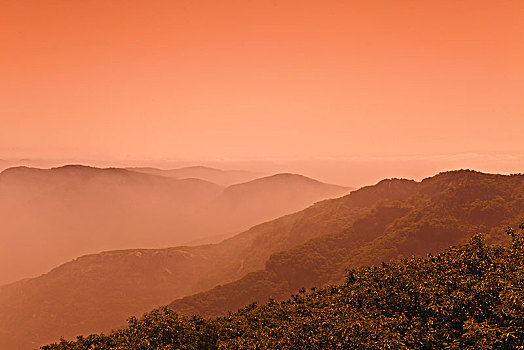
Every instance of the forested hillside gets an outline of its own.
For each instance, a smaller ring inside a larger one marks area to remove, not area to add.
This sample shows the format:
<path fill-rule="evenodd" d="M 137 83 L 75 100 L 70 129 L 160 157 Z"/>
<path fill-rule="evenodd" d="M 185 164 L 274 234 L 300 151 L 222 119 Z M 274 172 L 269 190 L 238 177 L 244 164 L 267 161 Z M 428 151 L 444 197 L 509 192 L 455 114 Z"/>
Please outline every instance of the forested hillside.
<path fill-rule="evenodd" d="M 119 349 L 345 349 L 517 349 L 524 347 L 524 241 L 521 235 L 508 228 L 512 243 L 508 246 L 487 246 L 480 235 L 474 236 L 467 244 L 450 248 L 438 255 L 425 258 L 411 258 L 383 264 L 377 267 L 369 267 L 347 270 L 344 283 L 318 289 L 302 290 L 283 302 L 270 301 L 264 305 L 251 304 L 224 317 L 205 319 L 198 316 L 192 317 L 179 316 L 168 308 L 153 311 L 139 320 L 131 317 L 128 327 L 107 335 L 92 335 L 86 338 L 80 337 L 74 342 L 63 341 L 58 344 L 44 346 L 42 350 Z"/>

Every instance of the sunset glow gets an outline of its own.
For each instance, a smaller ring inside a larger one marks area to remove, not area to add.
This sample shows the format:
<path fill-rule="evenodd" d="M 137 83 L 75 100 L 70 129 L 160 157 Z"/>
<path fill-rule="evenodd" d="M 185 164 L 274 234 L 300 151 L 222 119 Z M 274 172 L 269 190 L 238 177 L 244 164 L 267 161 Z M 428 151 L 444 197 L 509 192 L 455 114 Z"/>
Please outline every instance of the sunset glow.
<path fill-rule="evenodd" d="M 524 98 L 524 1 L 503 1 L 129 1 L 2 0 L 0 15 L 0 77 L 0 157 L 102 158 L 106 159 L 151 158 L 198 159 L 320 158 L 362 156 L 392 156 L 476 153 L 520 154 L 524 148 Z"/>

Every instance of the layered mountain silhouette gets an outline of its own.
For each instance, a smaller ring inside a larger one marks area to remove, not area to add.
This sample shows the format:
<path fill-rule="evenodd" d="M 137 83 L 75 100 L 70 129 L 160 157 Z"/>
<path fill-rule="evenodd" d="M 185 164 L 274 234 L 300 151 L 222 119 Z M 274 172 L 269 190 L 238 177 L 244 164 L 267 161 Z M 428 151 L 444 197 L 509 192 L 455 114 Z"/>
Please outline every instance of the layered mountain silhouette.
<path fill-rule="evenodd" d="M 374 186 L 365 187 L 341 198 L 320 202 L 304 210 L 254 227 L 218 244 L 162 249 L 138 249 L 114 251 L 80 257 L 40 277 L 0 287 L 0 323 L 7 325 L 0 332 L 0 348 L 27 349 L 65 337 L 109 330 L 124 324 L 126 316 L 137 315 L 177 298 L 170 306 L 178 312 L 208 316 L 222 314 L 256 300 L 263 302 L 269 297 L 285 298 L 301 287 L 320 286 L 342 280 L 345 268 L 375 264 L 397 258 L 439 252 L 451 245 L 461 242 L 474 232 L 486 232 L 491 242 L 505 239 L 500 234 L 505 225 L 519 223 L 524 215 L 524 175 L 505 176 L 466 171 L 441 173 L 420 182 L 393 179 L 382 181 Z"/>
<path fill-rule="evenodd" d="M 373 206 L 372 210 L 337 232 L 321 236 L 291 249 L 273 254 L 265 263 L 265 268 L 251 273 L 241 279 L 205 292 L 174 301 L 169 306 L 181 314 L 211 316 L 222 315 L 235 310 L 255 300 L 265 301 L 270 297 L 284 299 L 302 287 L 316 287 L 342 282 L 346 268 L 374 265 L 395 259 L 439 253 L 450 246 L 462 243 L 473 233 L 482 232 L 487 234 L 488 243 L 501 243 L 508 238 L 504 234 L 504 226 L 509 225 L 517 226 L 524 216 L 524 175 L 513 175 L 509 176 L 485 174 L 471 171 L 446 172 L 419 182 L 400 180 L 384 180 L 375 186 L 363 188 L 343 198 L 330 201 L 339 205 L 355 200 Z"/>
<path fill-rule="evenodd" d="M 224 170 L 202 166 L 189 166 L 191 167 L 186 167 L 174 169 L 160 169 L 149 167 L 139 167 L 127 168 L 130 170 L 143 173 L 170 177 L 178 179 L 196 178 L 212 182 L 224 186 L 228 186 L 253 180 L 264 176 L 263 174 L 242 170 Z"/>
<path fill-rule="evenodd" d="M 255 185 L 248 183 L 240 185 L 243 190 L 242 196 L 231 195 L 236 189 L 225 188 L 205 180 L 193 178 L 180 179 L 148 174 L 117 168 L 104 169 L 75 165 L 49 169 L 42 169 L 22 167 L 11 168 L 0 173 L 0 215 L 2 244 L 0 258 L 0 284 L 43 273 L 63 262 L 83 254 L 123 248 L 172 246 L 195 240 L 240 232 L 253 225 L 304 208 L 318 200 L 336 197 L 348 192 L 346 188 L 322 183 L 296 175 L 283 175 L 288 187 L 275 183 L 273 177 L 258 179 Z M 232 215 L 225 215 L 231 207 L 243 208 Z M 273 197 L 280 202 L 277 207 L 269 198 Z M 301 188 L 301 193 L 297 195 L 296 188 Z"/>

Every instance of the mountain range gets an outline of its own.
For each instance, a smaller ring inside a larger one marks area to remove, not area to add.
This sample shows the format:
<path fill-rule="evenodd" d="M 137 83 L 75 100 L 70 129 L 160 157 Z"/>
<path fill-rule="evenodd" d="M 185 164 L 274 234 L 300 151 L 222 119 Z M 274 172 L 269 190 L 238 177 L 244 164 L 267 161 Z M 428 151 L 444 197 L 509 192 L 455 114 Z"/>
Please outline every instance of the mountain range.
<path fill-rule="evenodd" d="M 469 171 L 445 172 L 419 182 L 408 180 L 390 179 L 360 189 L 340 198 L 322 201 L 304 210 L 258 225 L 218 244 L 160 249 L 138 249 L 114 251 L 85 256 L 63 265 L 40 277 L 0 287 L 0 322 L 7 325 L 0 332 L 0 348 L 28 349 L 57 339 L 61 336 L 70 337 L 80 334 L 106 331 L 124 324 L 127 316 L 141 314 L 151 308 L 171 302 L 170 307 L 179 313 L 209 316 L 224 314 L 256 300 L 263 302 L 270 297 L 284 299 L 301 287 L 321 286 L 342 281 L 345 268 L 377 264 L 401 257 L 420 256 L 441 251 L 449 246 L 463 241 L 476 232 L 485 232 L 489 242 L 501 242 L 506 238 L 502 234 L 504 226 L 520 222 L 524 216 L 524 175 L 502 176 Z"/>

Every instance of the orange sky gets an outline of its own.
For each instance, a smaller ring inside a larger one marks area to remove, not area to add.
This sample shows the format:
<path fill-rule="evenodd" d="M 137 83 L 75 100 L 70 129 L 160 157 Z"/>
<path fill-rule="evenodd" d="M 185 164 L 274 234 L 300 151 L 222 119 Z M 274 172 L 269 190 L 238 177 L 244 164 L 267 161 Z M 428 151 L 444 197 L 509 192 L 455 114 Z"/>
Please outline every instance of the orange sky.
<path fill-rule="evenodd" d="M 155 158 L 208 159 L 309 158 L 367 156 L 394 156 L 469 153 L 524 154 L 524 1 L 483 0 L 295 1 L 261 1 L 11 0 L 0 0 L 0 158 L 17 157 Z"/>

